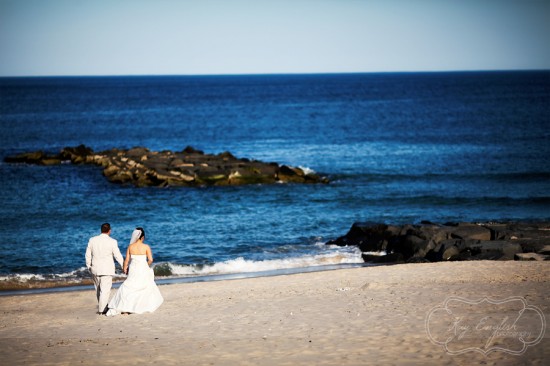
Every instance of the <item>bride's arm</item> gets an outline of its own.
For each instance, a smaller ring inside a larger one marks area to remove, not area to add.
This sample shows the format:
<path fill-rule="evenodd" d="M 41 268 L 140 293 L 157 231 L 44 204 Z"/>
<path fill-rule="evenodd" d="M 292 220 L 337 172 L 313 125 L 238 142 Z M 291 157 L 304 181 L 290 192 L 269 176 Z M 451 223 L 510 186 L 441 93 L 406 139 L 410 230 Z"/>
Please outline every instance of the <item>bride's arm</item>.
<path fill-rule="evenodd" d="M 126 275 L 128 272 L 128 267 L 130 256 L 130 247 L 128 247 L 127 250 L 126 255 L 123 266 L 123 271 Z"/>
<path fill-rule="evenodd" d="M 153 263 L 153 259 L 152 252 L 149 246 L 147 246 L 146 251 L 146 253 L 148 261 L 148 265 L 151 265 Z"/>

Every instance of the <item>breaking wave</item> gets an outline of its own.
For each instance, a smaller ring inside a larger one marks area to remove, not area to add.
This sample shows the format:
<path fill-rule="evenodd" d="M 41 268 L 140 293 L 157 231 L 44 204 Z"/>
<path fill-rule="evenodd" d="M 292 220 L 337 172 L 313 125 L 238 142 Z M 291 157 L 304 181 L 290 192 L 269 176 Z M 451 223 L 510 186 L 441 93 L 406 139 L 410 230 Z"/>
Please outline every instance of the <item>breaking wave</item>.
<path fill-rule="evenodd" d="M 258 261 L 245 259 L 241 257 L 221 262 L 211 264 L 201 265 L 194 264 L 190 265 L 181 265 L 169 263 L 159 264 L 158 267 L 164 267 L 167 275 L 182 276 L 201 276 L 225 274 L 260 272 L 270 271 L 282 269 L 302 268 L 329 265 L 363 263 L 360 251 L 347 252 L 341 251 L 332 253 L 281 259 L 262 260 Z M 159 275 L 163 273 L 159 270 L 155 270 Z"/>

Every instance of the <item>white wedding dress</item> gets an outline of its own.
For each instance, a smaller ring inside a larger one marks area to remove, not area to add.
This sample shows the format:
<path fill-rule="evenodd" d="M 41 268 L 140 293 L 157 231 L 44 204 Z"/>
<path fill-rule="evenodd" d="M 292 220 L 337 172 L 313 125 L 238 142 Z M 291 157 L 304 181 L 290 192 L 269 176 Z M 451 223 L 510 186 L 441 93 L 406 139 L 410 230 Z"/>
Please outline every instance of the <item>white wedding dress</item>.
<path fill-rule="evenodd" d="M 149 312 L 154 312 L 163 302 L 163 298 L 154 280 L 154 274 L 153 269 L 149 267 L 146 255 L 137 255 L 131 254 L 131 258 L 128 271 L 128 277 L 121 285 L 113 298 L 109 301 L 107 316 L 113 316 L 125 312 L 139 314 Z"/>

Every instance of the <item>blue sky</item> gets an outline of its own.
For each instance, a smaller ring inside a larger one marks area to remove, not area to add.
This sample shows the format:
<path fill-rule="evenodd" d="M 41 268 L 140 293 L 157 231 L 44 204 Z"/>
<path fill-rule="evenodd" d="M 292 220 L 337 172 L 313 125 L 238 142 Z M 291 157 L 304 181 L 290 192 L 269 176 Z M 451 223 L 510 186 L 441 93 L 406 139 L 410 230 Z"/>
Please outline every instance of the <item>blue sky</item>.
<path fill-rule="evenodd" d="M 54 75 L 227 74 L 353 72 L 531 69 L 550 69 L 550 0 L 357 0 L 199 1 L 151 0 L 0 0 L 0 76 Z"/>

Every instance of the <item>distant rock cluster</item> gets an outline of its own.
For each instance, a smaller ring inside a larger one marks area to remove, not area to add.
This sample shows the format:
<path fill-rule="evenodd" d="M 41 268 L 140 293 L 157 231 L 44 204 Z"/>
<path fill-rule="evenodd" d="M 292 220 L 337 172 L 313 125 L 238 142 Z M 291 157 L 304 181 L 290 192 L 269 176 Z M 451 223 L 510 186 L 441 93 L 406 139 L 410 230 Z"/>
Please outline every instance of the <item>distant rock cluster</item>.
<path fill-rule="evenodd" d="M 82 145 L 75 147 L 68 147 L 53 155 L 47 154 L 41 151 L 25 153 L 4 158 L 5 162 L 12 163 L 22 163 L 42 165 L 53 165 L 68 161 L 74 164 L 91 164 L 103 167 L 103 174 L 110 182 L 132 184 L 138 187 L 195 186 L 211 186 L 283 183 L 328 183 L 327 179 L 299 168 L 243 158 L 239 159 L 228 152 L 212 155 L 188 146 L 184 150 L 177 152 L 167 150 L 159 152 L 142 147 L 137 147 L 127 150 L 115 149 L 99 152 L 95 152 L 87 146 Z"/>
<path fill-rule="evenodd" d="M 358 246 L 363 253 L 363 259 L 367 262 L 380 263 L 403 262 L 424 262 L 478 260 L 550 260 L 550 222 L 531 223 L 449 223 L 442 225 L 429 222 L 423 222 L 418 225 L 390 225 L 379 223 L 355 223 L 347 234 L 327 243 L 340 246 Z M 384 255 L 376 255 L 380 252 L 387 253 Z"/>

